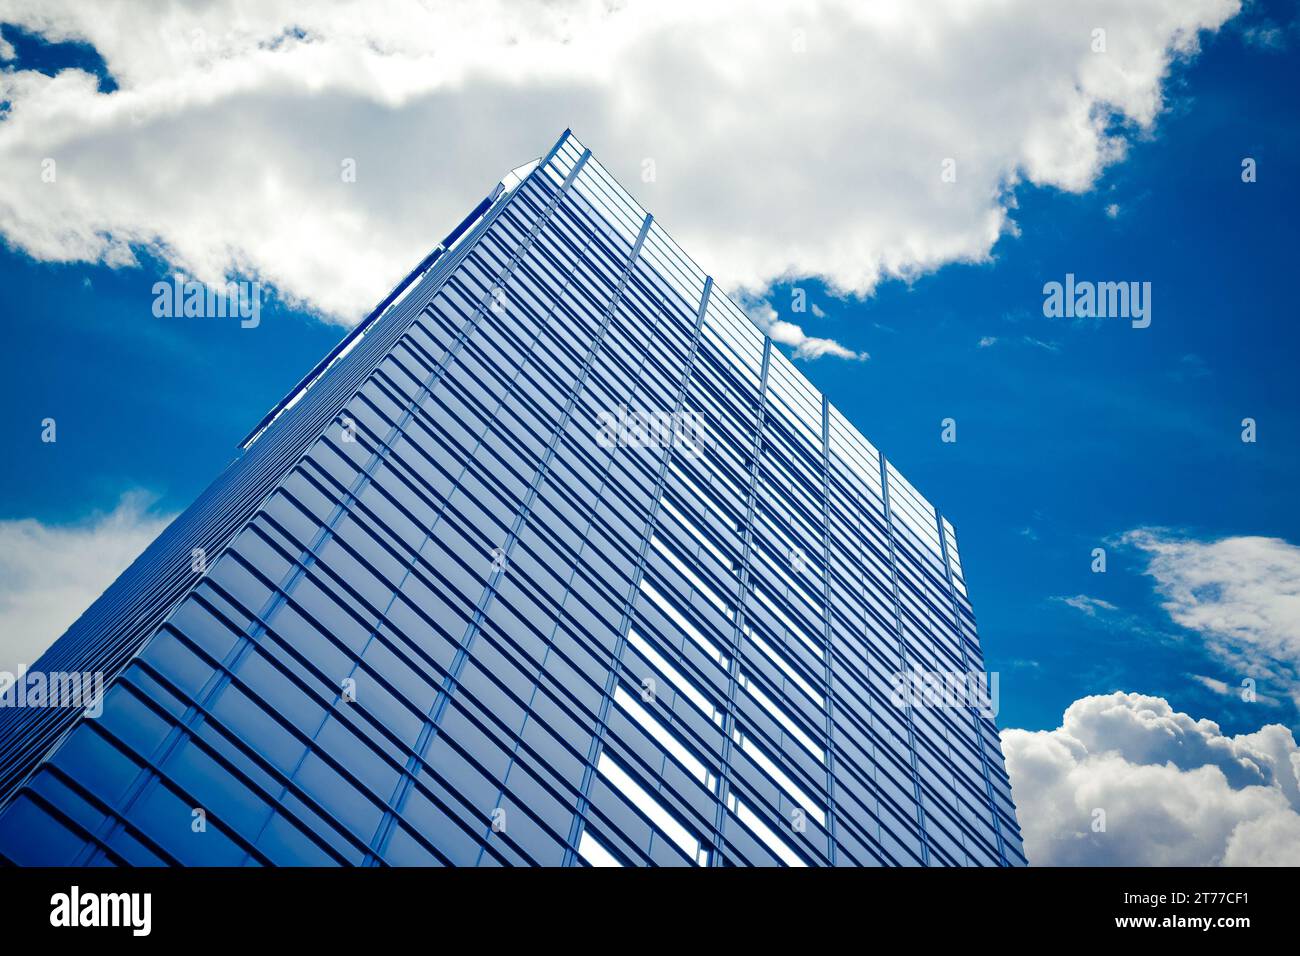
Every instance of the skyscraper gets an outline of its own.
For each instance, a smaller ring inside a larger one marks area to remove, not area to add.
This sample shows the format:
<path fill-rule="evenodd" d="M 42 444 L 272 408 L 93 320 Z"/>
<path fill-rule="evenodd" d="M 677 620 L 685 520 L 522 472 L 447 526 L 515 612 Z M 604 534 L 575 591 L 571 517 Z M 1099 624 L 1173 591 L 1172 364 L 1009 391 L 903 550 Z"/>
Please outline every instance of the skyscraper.
<path fill-rule="evenodd" d="M 0 708 L 0 857 L 15 863 L 71 864 L 1012 865 L 1025 862 L 989 702 L 914 693 L 921 674 L 943 681 L 984 671 L 953 528 L 803 376 L 568 132 L 543 159 L 514 171 L 250 433 L 237 458 L 32 668 L 32 675 L 103 674 L 104 695 L 87 710 L 47 702 Z"/>

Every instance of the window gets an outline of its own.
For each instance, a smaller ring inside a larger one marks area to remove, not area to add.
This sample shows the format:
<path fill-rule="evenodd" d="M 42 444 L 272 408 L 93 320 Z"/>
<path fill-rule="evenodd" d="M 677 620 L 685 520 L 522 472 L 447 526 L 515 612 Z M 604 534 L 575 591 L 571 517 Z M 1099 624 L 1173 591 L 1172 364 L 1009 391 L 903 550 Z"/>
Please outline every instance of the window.
<path fill-rule="evenodd" d="M 578 850 L 579 855 L 593 867 L 622 867 L 621 863 L 598 841 L 585 829 L 580 838 Z"/>
<path fill-rule="evenodd" d="M 743 671 L 738 676 L 738 683 L 747 693 L 777 721 L 788 734 L 802 745 L 820 762 L 825 763 L 824 750 L 815 744 L 809 736 L 795 724 L 793 720 L 758 687 Z"/>
<path fill-rule="evenodd" d="M 764 823 L 747 805 L 737 799 L 733 793 L 728 795 L 728 807 L 738 820 L 775 854 L 782 862 L 791 867 L 807 867 L 806 862 L 797 854 Z"/>
<path fill-rule="evenodd" d="M 791 665 L 765 641 L 759 637 L 746 625 L 744 629 L 745 634 L 755 646 L 777 666 L 781 671 L 813 701 L 819 709 L 824 708 L 825 701 L 823 697 L 815 691 L 807 681 L 795 671 Z"/>
<path fill-rule="evenodd" d="M 666 677 L 675 689 L 698 707 L 706 716 L 720 726 L 723 719 L 723 712 L 688 679 L 667 662 L 646 640 L 633 630 L 629 630 L 627 637 L 628 641 L 649 663 Z"/>
<path fill-rule="evenodd" d="M 738 729 L 733 729 L 732 736 L 735 743 L 756 764 L 775 781 L 794 803 L 823 827 L 826 823 L 826 817 L 823 809 L 797 786 L 753 740 Z"/>
<path fill-rule="evenodd" d="M 725 669 L 729 666 L 727 657 L 710 641 L 706 638 L 666 599 L 643 577 L 640 582 L 640 590 L 646 594 L 658 608 L 694 642 L 710 654 L 719 665 Z"/>
<path fill-rule="evenodd" d="M 703 866 L 708 864 L 709 852 L 701 845 L 700 841 L 646 791 L 629 776 L 625 770 L 606 754 L 602 752 L 597 764 L 597 770 L 664 834 L 698 865 Z"/>
<path fill-rule="evenodd" d="M 688 750 L 677 738 L 642 706 L 639 701 L 621 687 L 616 687 L 613 700 L 653 739 L 678 762 L 710 792 L 716 792 L 717 779 L 695 755 Z"/>

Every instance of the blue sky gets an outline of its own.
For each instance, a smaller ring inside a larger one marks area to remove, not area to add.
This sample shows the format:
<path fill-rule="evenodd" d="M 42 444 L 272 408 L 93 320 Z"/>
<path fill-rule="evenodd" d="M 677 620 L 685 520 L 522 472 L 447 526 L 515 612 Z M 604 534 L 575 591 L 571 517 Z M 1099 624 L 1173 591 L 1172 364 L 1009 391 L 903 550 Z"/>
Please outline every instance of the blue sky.
<path fill-rule="evenodd" d="M 1281 538 L 1273 581 L 1289 581 L 1300 529 L 1294 498 L 1300 464 L 1295 277 L 1300 185 L 1300 37 L 1293 3 L 1256 3 L 1217 32 L 1203 33 L 1199 54 L 1175 58 L 1152 122 L 1142 121 L 1140 103 L 1112 115 L 1109 132 L 1127 143 L 1126 155 L 1101 162 L 1072 189 L 1058 188 L 1067 173 L 1024 174 L 1009 194 L 983 199 L 1015 221 L 984 247 L 971 242 L 952 254 L 917 254 L 913 278 L 865 277 L 858 295 L 831 292 L 846 285 L 844 267 L 829 253 L 770 271 L 763 300 L 782 318 L 871 358 L 797 360 L 801 368 L 955 525 L 989 668 L 1002 674 L 1000 727 L 1055 729 L 1072 701 L 1122 690 L 1165 699 L 1175 711 L 1216 720 L 1226 734 L 1249 734 L 1266 723 L 1299 724 L 1291 688 L 1260 679 L 1262 702 L 1244 703 L 1235 691 L 1246 671 L 1230 653 L 1244 644 L 1283 655 L 1286 635 L 1206 618 L 1230 603 L 1229 616 L 1256 613 L 1235 598 L 1273 585 L 1203 575 L 1218 540 Z M 333 305 L 308 293 L 311 264 L 288 263 L 256 331 L 222 319 L 154 319 L 149 288 L 180 257 L 201 271 L 204 248 L 178 229 L 174 243 L 137 242 L 133 264 L 36 260 L 15 226 L 0 253 L 7 347 L 0 354 L 0 416 L 8 442 L 7 468 L 0 470 L 0 521 L 76 527 L 141 491 L 155 516 L 182 510 L 232 457 L 243 434 L 345 333 Z M 380 268 L 359 280 L 361 301 L 376 301 L 500 175 L 529 156 L 514 141 L 500 153 L 467 160 L 474 172 L 424 221 L 393 226 L 413 238 L 391 254 L 373 229 Z M 1076 320 L 1043 317 L 1043 284 L 1071 274 L 1087 280 L 1151 282 L 1153 322 L 1143 330 L 1118 319 Z M 110 66 L 138 54 L 122 38 L 106 37 L 107 66 L 89 40 L 54 46 L 6 26 L 16 68 L 53 74 L 70 66 L 90 71 L 101 98 L 120 89 Z M 633 190 L 702 264 L 733 262 L 734 250 L 679 212 L 684 229 L 675 228 L 673 179 L 666 172 L 658 184 Z M 579 118 L 543 110 L 533 155 L 567 124 L 602 156 L 600 132 L 588 136 Z M 1176 564 L 1151 572 L 1154 552 L 1120 540 L 1137 529 L 1160 529 L 1145 540 L 1180 548 Z M 420 194 L 419 182 L 370 178 L 382 209 Z M 278 208 L 250 186 L 255 214 L 270 220 L 306 215 L 301 204 Z M 186 210 L 200 232 L 221 230 L 223 209 Z M 791 288 L 803 288 L 822 315 L 791 313 Z M 829 152 L 808 136 L 800 165 L 815 170 Z M 1296 608 L 1285 584 L 1267 595 L 1267 609 Z M 49 415 L 58 421 L 58 443 L 40 443 L 40 422 Z M 1192 587 L 1171 612 L 1159 588 Z M 956 419 L 957 442 L 940 442 L 940 422 Z M 1107 549 L 1107 573 L 1089 569 L 1095 547 Z M 1257 421 L 1257 442 L 1241 442 L 1241 420 Z M 1241 181 L 1246 156 L 1257 162 L 1257 182 Z M 614 155 L 640 156 L 610 133 Z M 313 99 L 309 108 L 328 112 L 329 100 Z M 629 188 L 639 162 L 625 163 Z"/>
<path fill-rule="evenodd" d="M 1296 54 L 1262 52 L 1226 35 L 1207 44 L 1200 58 L 1183 72 L 1169 116 L 1089 193 L 1078 197 L 1049 189 L 1018 189 L 1020 236 L 1002 238 L 989 265 L 951 266 L 912 284 L 890 283 L 867 303 L 838 303 L 816 295 L 829 314 L 819 333 L 871 354 L 865 368 L 824 359 L 801 363 L 808 374 L 955 524 L 990 667 L 1003 673 L 1005 722 L 1018 727 L 1055 727 L 1063 703 L 1085 694 L 1137 687 L 1237 731 L 1258 725 L 1259 715 L 1236 699 L 1213 694 L 1185 676 L 1190 672 L 1231 679 L 1159 607 L 1141 555 L 1110 548 L 1107 574 L 1091 573 L 1091 551 L 1113 536 L 1142 525 L 1182 529 L 1199 538 L 1262 534 L 1300 542 L 1300 513 L 1295 497 L 1300 467 L 1300 404 L 1297 400 L 1295 258 L 1300 229 L 1300 135 L 1294 98 L 1300 79 Z M 1145 330 L 1122 321 L 1043 318 L 1041 285 L 1069 272 L 1081 279 L 1146 280 L 1153 284 L 1153 321 Z M 1089 617 L 1051 598 L 1079 594 L 1104 598 L 1135 618 L 1124 623 Z M 939 422 L 950 415 L 958 422 L 958 442 L 941 444 Z M 1259 181 L 1242 183 L 1240 162 L 1246 155 L 1258 160 Z M 1241 442 L 1242 418 L 1258 420 L 1258 442 Z"/>

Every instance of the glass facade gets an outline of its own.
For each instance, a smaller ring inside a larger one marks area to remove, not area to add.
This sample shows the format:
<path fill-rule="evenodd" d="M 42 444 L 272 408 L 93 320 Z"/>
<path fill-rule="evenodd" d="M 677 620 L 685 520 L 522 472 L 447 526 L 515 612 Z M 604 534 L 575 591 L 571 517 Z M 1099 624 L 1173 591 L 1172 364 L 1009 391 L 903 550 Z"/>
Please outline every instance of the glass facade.
<path fill-rule="evenodd" d="M 240 456 L 32 668 L 105 674 L 101 715 L 42 706 L 0 708 L 0 858 L 18 864 L 699 865 L 1019 865 L 1025 861 L 994 721 L 977 706 L 933 706 L 894 694 L 900 673 L 979 673 L 984 667 L 952 527 L 804 377 L 567 132 L 545 158 L 512 174 L 248 438 Z"/>

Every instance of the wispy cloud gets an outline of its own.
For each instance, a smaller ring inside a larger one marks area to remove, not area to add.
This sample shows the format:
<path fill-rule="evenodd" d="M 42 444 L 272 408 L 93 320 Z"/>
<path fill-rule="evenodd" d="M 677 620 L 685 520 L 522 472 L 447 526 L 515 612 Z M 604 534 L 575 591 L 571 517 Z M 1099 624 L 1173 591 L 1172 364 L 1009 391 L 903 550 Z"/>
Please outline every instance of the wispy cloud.
<path fill-rule="evenodd" d="M 1219 662 L 1234 669 L 1241 676 L 1258 678 L 1263 691 L 1270 682 L 1300 706 L 1300 547 L 1278 538 L 1239 536 L 1204 541 L 1166 529 L 1142 528 L 1121 535 L 1119 542 L 1143 552 L 1149 559 L 1144 572 L 1152 577 L 1163 600 L 1162 606 L 1174 622 L 1200 636 L 1206 648 Z"/>
<path fill-rule="evenodd" d="M 1260 49 L 1275 52 L 1284 52 L 1288 47 L 1288 40 L 1286 30 L 1271 20 L 1264 19 L 1259 22 L 1245 27 L 1242 31 L 1242 36 L 1247 45 Z"/>
<path fill-rule="evenodd" d="M 1191 679 L 1212 692 L 1221 696 L 1230 696 L 1234 691 L 1226 682 L 1203 675 L 1191 674 L 1187 676 Z"/>
<path fill-rule="evenodd" d="M 1058 344 L 1045 341 L 1029 336 L 1024 336 L 1023 341 L 1027 344 L 1042 349 L 1046 351 L 1055 353 L 1060 351 L 1060 347 Z"/>
<path fill-rule="evenodd" d="M 1181 356 L 1176 367 L 1168 375 L 1176 381 L 1182 382 L 1200 379 L 1212 375 L 1211 370 L 1203 358 L 1193 353 L 1188 353 Z"/>
<path fill-rule="evenodd" d="M 850 349 L 831 339 L 808 336 L 801 326 L 779 318 L 775 309 L 768 302 L 749 306 L 748 313 L 761 328 L 765 329 L 774 341 L 794 348 L 795 357 L 809 360 L 828 356 L 864 362 L 870 354 Z"/>
<path fill-rule="evenodd" d="M 1068 597 L 1060 596 L 1053 596 L 1050 600 L 1061 603 L 1080 611 L 1090 617 L 1096 617 L 1099 611 L 1117 611 L 1117 606 L 1105 600 L 1081 594 Z"/>
<path fill-rule="evenodd" d="M 996 345 L 1001 342 L 1019 342 L 1026 345 L 1042 349 L 1046 351 L 1055 353 L 1060 351 L 1060 344 L 1050 342 L 1026 335 L 1007 340 L 997 336 L 985 335 L 978 340 L 977 347 L 982 348 L 988 348 Z"/>
<path fill-rule="evenodd" d="M 1215 694 L 1222 697 L 1238 699 L 1246 699 L 1243 695 L 1247 688 L 1242 685 L 1234 685 L 1220 679 L 1200 674 L 1187 674 L 1188 678 L 1197 684 Z M 1279 707 L 1282 703 L 1279 699 L 1268 695 L 1259 693 L 1256 687 L 1251 686 L 1250 690 L 1253 701 L 1272 707 Z"/>

